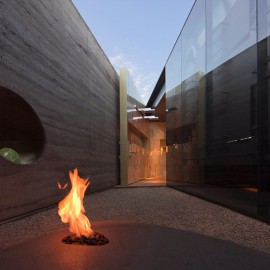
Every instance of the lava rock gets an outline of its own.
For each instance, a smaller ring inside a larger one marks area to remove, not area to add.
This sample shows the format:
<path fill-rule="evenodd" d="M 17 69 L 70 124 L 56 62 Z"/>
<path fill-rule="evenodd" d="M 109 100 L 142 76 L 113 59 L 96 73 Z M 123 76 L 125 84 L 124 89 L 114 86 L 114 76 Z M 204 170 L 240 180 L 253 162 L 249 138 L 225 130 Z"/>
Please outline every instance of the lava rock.
<path fill-rule="evenodd" d="M 109 240 L 103 235 L 95 231 L 91 237 L 87 237 L 83 235 L 79 237 L 74 234 L 69 235 L 64 238 L 63 238 L 62 242 L 66 244 L 70 244 L 85 245 L 97 246 L 102 245 L 109 243 Z"/>

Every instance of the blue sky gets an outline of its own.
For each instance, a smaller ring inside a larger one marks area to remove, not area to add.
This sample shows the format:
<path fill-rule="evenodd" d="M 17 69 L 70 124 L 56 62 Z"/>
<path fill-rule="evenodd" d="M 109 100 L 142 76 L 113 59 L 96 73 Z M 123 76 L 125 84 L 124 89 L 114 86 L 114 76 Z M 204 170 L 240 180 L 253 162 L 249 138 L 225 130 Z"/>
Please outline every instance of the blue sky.
<path fill-rule="evenodd" d="M 128 68 L 141 95 L 146 104 L 161 72 L 186 19 L 195 0 L 95 0 L 72 0 L 92 32 L 117 71 L 118 73 L 120 67 L 126 67 Z"/>

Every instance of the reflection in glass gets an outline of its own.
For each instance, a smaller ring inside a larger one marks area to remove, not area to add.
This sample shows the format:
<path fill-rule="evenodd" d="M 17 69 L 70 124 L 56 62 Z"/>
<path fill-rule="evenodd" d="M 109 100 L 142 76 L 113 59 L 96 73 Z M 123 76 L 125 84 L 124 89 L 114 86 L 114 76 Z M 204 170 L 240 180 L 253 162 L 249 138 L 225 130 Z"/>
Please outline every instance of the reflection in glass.
<path fill-rule="evenodd" d="M 172 181 L 197 182 L 204 178 L 201 168 L 203 168 L 198 162 L 197 157 L 203 155 L 204 143 L 202 140 L 204 132 L 203 128 L 204 116 L 204 93 L 205 53 L 205 5 L 204 1 L 197 1 L 187 22 L 180 36 L 177 41 L 166 65 L 166 85 L 167 117 L 167 144 L 168 148 L 167 157 L 167 180 Z"/>
<path fill-rule="evenodd" d="M 259 71 L 259 131 L 259 159 L 258 157 L 259 165 L 258 175 L 259 181 L 259 200 L 258 204 L 259 208 L 259 214 L 263 216 L 270 216 L 270 158 L 269 160 L 270 152 L 270 97 L 269 93 L 270 85 L 270 78 L 269 76 L 270 70 L 270 1 L 269 0 L 260 0 L 258 3 L 258 33 L 259 41 L 258 45 Z"/>
<path fill-rule="evenodd" d="M 181 37 L 179 37 L 176 42 L 173 50 L 170 56 L 166 65 L 166 91 L 169 92 L 176 86 L 181 84 Z"/>
<path fill-rule="evenodd" d="M 197 1 L 182 31 L 181 38 L 182 36 L 182 81 L 184 81 L 192 76 L 198 72 L 205 72 L 205 5 L 204 1 Z M 194 81 L 190 81 L 191 86 L 188 86 L 191 88 Z"/>
<path fill-rule="evenodd" d="M 270 131 L 270 97 L 269 93 L 270 79 L 270 0 L 197 0 L 166 64 L 167 154 L 167 184 L 179 189 L 253 215 L 261 215 L 270 217 Z M 259 41 L 257 44 L 257 34 Z M 256 6 L 258 2 L 258 11 Z"/>
<path fill-rule="evenodd" d="M 256 43 L 256 1 L 252 0 L 206 0 L 207 17 L 207 71 L 210 71 L 234 56 Z"/>
<path fill-rule="evenodd" d="M 257 138 L 257 84 L 256 67 L 257 63 L 256 50 L 256 46 L 254 45 L 223 64 L 207 74 L 206 81 L 206 109 L 206 119 L 207 123 L 206 128 L 206 146 L 207 161 L 206 165 L 207 183 L 228 186 L 241 186 L 256 187 L 256 178 Z"/>
<path fill-rule="evenodd" d="M 265 38 L 269 36 L 270 36 L 270 0 L 259 0 L 258 3 L 258 41 L 260 41 Z"/>

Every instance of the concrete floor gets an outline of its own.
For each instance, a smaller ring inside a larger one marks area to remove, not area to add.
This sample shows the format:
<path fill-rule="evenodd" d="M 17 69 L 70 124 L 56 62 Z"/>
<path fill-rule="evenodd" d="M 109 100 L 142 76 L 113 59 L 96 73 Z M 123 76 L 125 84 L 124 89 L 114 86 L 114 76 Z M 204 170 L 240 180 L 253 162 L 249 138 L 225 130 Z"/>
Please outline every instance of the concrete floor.
<path fill-rule="evenodd" d="M 132 184 L 129 185 L 129 187 L 162 187 L 166 186 L 166 182 L 165 178 L 146 178 L 148 179 L 141 180 Z"/>
<path fill-rule="evenodd" d="M 166 187 L 139 187 L 135 188 L 116 188 L 90 195 L 85 198 L 85 204 L 87 215 L 91 221 L 105 221 L 104 230 L 110 234 L 105 236 L 111 237 L 110 230 L 114 230 L 116 234 L 121 232 L 114 228 L 110 228 L 110 221 L 130 222 L 133 229 L 136 232 L 134 222 L 137 226 L 152 226 L 156 233 L 163 236 L 163 231 L 168 231 L 168 245 L 173 241 L 172 246 L 175 246 L 178 251 L 178 243 L 181 245 L 181 240 L 185 236 L 186 244 L 191 251 L 193 242 L 195 247 L 199 243 L 194 240 L 199 238 L 205 246 L 207 252 L 200 251 L 202 256 L 208 256 L 212 257 L 222 253 L 214 253 L 222 250 L 226 253 L 231 254 L 230 251 L 235 249 L 236 254 L 243 254 L 238 258 L 245 262 L 248 256 L 254 255 L 255 260 L 251 265 L 256 262 L 259 263 L 259 256 L 263 262 L 267 261 L 270 255 L 270 226 L 266 224 L 219 206 Z M 32 241 L 38 246 L 40 241 L 38 236 L 47 235 L 51 240 L 51 237 L 65 227 L 61 222 L 57 214 L 57 209 L 54 208 L 23 219 L 4 224 L 0 226 L 0 246 L 2 250 L 0 254 L 2 259 L 6 260 L 10 254 L 24 250 L 24 245 L 29 246 Z M 105 234 L 103 231 L 96 230 L 100 225 L 95 228 L 95 222 L 93 222 L 93 229 Z M 164 243 L 160 240 L 161 242 L 157 244 L 157 250 L 161 247 L 158 244 Z M 159 255 L 157 252 L 152 249 L 153 254 Z M 202 257 L 198 256 L 198 264 Z M 175 243 L 174 238 L 180 240 Z M 254 267 L 254 269 L 266 269 L 262 268 Z M 21 245 L 13 246 L 18 243 L 22 243 Z M 226 255 L 219 260 L 223 261 Z M 196 237 L 190 237 L 194 233 Z M 155 224 L 161 226 L 156 228 Z M 224 269 L 222 268 L 211 268 L 214 269 Z M 134 247 L 130 247 L 132 252 Z M 244 267 L 241 269 L 250 269 Z M 142 227 L 141 231 L 145 231 Z M 151 235 L 155 238 L 155 234 Z"/>

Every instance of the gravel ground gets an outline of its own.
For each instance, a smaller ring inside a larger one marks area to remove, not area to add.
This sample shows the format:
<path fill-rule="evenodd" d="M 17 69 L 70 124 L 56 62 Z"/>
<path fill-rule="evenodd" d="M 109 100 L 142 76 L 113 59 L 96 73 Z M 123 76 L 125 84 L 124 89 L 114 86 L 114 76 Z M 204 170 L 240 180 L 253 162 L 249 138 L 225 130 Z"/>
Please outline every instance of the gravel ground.
<path fill-rule="evenodd" d="M 232 211 L 223 207 L 219 206 L 167 187 L 143 187 L 141 188 L 115 188 L 105 191 L 87 196 L 84 201 L 87 215 L 91 221 L 103 220 L 126 221 L 155 224 L 167 227 L 190 231 L 228 241 L 265 252 L 270 253 L 270 226 L 264 223 Z M 67 227 L 67 225 L 62 224 L 57 212 L 57 207 L 19 220 L 4 224 L 0 226 L 0 249 L 5 249 L 17 243 Z"/>

